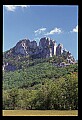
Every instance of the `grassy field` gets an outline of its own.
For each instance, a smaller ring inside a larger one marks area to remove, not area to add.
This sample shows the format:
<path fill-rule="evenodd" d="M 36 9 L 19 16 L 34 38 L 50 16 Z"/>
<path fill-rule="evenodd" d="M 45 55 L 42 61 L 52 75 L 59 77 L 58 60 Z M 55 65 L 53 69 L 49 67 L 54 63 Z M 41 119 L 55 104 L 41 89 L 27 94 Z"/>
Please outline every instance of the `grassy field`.
<path fill-rule="evenodd" d="M 78 111 L 76 110 L 3 110 L 3 116 L 78 116 Z"/>

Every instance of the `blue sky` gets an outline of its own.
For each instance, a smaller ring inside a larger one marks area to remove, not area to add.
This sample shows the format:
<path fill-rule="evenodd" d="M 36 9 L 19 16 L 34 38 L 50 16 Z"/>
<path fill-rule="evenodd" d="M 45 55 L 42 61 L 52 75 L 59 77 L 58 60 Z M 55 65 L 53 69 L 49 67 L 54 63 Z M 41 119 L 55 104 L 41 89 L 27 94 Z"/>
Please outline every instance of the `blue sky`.
<path fill-rule="evenodd" d="M 65 48 L 71 52 L 75 59 L 78 59 L 78 6 L 76 5 L 72 6 L 74 5 L 4 5 L 3 8 L 3 51 L 9 50 L 11 48 L 15 46 L 18 41 L 23 39 L 26 38 L 30 39 L 32 42 L 32 40 L 36 40 L 37 42 L 38 43 L 40 39 L 41 38 L 45 36 L 50 38 L 56 40 L 57 44 L 61 43 L 63 44 L 63 48 Z"/>

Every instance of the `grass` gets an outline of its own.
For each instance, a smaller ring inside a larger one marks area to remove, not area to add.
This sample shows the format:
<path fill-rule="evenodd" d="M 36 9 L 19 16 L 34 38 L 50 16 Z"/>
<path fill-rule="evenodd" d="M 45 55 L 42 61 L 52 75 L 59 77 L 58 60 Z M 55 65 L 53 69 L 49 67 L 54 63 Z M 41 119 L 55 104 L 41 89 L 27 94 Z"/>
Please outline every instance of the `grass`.
<path fill-rule="evenodd" d="M 2 114 L 3 112 L 3 116 L 78 116 L 78 111 L 76 110 L 3 110 Z"/>

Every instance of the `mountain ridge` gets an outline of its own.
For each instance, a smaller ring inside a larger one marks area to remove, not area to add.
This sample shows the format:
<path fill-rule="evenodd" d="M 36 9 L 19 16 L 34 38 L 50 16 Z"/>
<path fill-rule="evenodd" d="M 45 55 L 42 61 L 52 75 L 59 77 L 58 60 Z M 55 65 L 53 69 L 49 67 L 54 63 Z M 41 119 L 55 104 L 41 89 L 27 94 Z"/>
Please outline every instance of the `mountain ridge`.
<path fill-rule="evenodd" d="M 54 56 L 58 57 L 62 56 L 67 62 L 68 63 L 69 63 L 73 64 L 75 61 L 75 60 L 71 53 L 68 51 L 64 49 L 63 48 L 63 44 L 60 44 L 60 43 L 57 45 L 55 40 L 54 40 L 50 38 L 44 37 L 40 39 L 39 44 L 38 46 L 37 43 L 34 39 L 34 41 L 30 41 L 29 39 L 23 39 L 18 42 L 17 42 L 16 46 L 15 46 L 9 50 L 3 53 L 3 70 L 8 70 L 13 71 L 17 69 L 15 68 L 20 69 L 22 69 L 22 66 L 18 65 L 19 67 L 17 68 L 15 64 L 14 66 L 14 62 L 17 62 L 15 63 L 19 64 L 19 62 L 24 61 L 28 62 L 26 63 L 29 64 L 29 60 L 30 58 L 33 59 L 44 59 L 49 58 Z"/>
<path fill-rule="evenodd" d="M 56 52 L 59 52 L 55 55 L 46 57 L 46 53 L 50 52 L 49 51 L 47 52 L 45 51 L 50 50 L 47 48 L 51 48 L 51 46 L 46 46 L 45 43 L 46 40 L 41 40 L 42 44 L 42 48 L 39 49 L 42 50 L 42 55 L 44 55 L 39 57 L 39 56 L 35 54 L 34 56 L 25 54 L 23 50 L 28 50 L 29 53 L 29 47 L 25 44 L 22 43 L 22 41 L 16 44 L 16 46 L 10 50 L 6 52 L 5 53 L 3 57 L 3 87 L 2 85 L 3 91 L 3 109 L 6 110 L 50 110 L 78 110 L 78 66 L 70 53 L 70 52 L 64 50 L 62 54 L 60 50 L 61 50 L 60 44 L 56 47 L 58 47 Z M 20 50 L 21 46 L 22 48 L 24 49 Z M 23 54 L 20 54 L 21 50 Z M 34 49 L 30 48 L 31 51 Z M 51 50 L 53 51 L 53 49 L 50 49 Z M 53 55 L 54 52 L 52 52 Z M 16 49 L 16 53 L 15 51 Z"/>

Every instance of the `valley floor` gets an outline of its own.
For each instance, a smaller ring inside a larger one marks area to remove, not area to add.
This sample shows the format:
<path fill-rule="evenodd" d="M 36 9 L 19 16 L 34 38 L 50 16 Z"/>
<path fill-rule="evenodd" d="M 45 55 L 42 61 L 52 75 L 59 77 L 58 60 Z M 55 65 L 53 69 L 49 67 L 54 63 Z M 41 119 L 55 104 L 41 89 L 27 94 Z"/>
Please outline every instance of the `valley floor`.
<path fill-rule="evenodd" d="M 3 115 L 4 116 L 78 116 L 78 110 L 4 110 L 2 111 Z"/>

